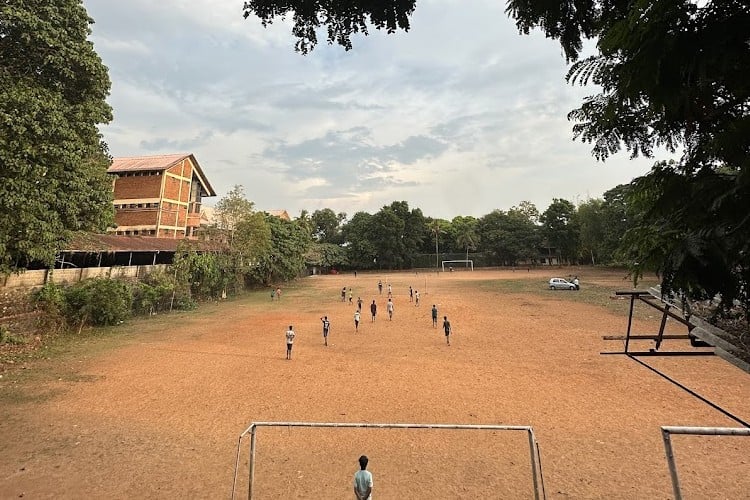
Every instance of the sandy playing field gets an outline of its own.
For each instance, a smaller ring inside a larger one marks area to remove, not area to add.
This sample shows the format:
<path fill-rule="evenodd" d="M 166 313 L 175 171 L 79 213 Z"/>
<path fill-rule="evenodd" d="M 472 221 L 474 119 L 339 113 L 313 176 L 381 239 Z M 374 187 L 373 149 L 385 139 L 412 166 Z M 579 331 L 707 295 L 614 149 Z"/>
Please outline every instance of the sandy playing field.
<path fill-rule="evenodd" d="M 546 291 L 549 272 L 482 272 L 369 274 L 310 277 L 284 288 L 282 299 L 273 303 L 265 290 L 226 303 L 203 305 L 198 311 L 129 322 L 112 333 L 79 342 L 69 353 L 27 363 L 0 378 L 0 498 L 228 498 L 231 492 L 238 435 L 253 421 L 283 421 L 532 425 L 539 442 L 546 498 L 671 498 L 672 494 L 659 425 L 738 426 L 735 422 L 627 357 L 599 355 L 600 351 L 622 349 L 622 343 L 602 341 L 601 335 L 625 333 L 627 304 L 609 300 L 611 291 L 630 287 L 619 275 L 581 270 L 583 288 L 580 292 Z M 369 455 L 376 499 L 531 498 L 532 486 L 527 437 L 524 433 L 496 431 L 262 428 L 258 433 L 255 498 L 353 499 L 351 480 L 360 454 Z M 685 498 L 750 498 L 750 437 L 674 437 L 675 451 Z M 741 418 L 750 420 L 750 376 L 716 357 L 643 358 L 651 364 Z M 340 289 L 346 285 L 364 300 L 360 332 L 354 333 L 352 304 L 340 302 Z M 455 328 L 450 348 L 429 317 L 433 303 Z M 633 332 L 655 333 L 660 318 L 655 310 L 639 313 Z M 385 313 L 386 289 L 378 296 L 377 279 L 392 283 L 396 310 L 392 322 Z M 243 441 L 237 490 L 247 495 L 248 442 Z M 292 361 L 285 360 L 284 332 L 291 323 L 297 332 Z M 330 347 L 323 347 L 320 317 L 326 314 L 331 319 Z M 423 295 L 419 308 L 408 300 L 410 284 Z M 371 323 L 368 305 L 375 298 L 379 307 L 377 320 Z M 689 349 L 687 341 L 670 341 L 665 349 Z M 582 297 L 600 297 L 602 305 L 586 303 Z M 670 321 L 671 333 L 685 331 Z"/>

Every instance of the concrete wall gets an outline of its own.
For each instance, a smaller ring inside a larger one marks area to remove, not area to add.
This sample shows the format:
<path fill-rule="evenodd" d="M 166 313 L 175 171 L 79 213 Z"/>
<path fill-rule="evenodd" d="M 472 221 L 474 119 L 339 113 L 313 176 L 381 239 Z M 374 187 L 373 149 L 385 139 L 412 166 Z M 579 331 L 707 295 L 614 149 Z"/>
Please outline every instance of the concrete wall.
<path fill-rule="evenodd" d="M 31 288 L 41 287 L 45 281 L 49 272 L 51 281 L 58 284 L 70 284 L 78 282 L 84 279 L 100 277 L 109 278 L 115 278 L 136 279 L 141 278 L 155 271 L 167 269 L 168 265 L 151 265 L 146 266 L 108 267 L 86 268 L 56 269 L 51 272 L 44 270 L 27 271 L 21 274 L 8 276 L 4 278 L 0 277 L 0 290 Z"/>

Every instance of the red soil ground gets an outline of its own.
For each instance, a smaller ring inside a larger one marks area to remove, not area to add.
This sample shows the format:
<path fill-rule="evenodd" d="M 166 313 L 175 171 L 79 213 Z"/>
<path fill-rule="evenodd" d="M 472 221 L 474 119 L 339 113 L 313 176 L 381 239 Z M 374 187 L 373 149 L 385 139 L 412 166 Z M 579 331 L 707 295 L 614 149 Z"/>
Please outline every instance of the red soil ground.
<path fill-rule="evenodd" d="M 266 291 L 185 313 L 132 322 L 109 334 L 82 341 L 69 352 L 4 374 L 0 382 L 0 498 L 228 498 L 231 492 L 238 435 L 253 421 L 386 422 L 532 425 L 539 441 L 547 498 L 671 498 L 671 486 L 659 429 L 660 425 L 737 426 L 735 422 L 628 358 L 598 354 L 605 350 L 621 350 L 621 343 L 602 341 L 602 334 L 625 333 L 626 306 L 614 309 L 578 300 L 598 282 L 601 296 L 629 286 L 618 274 L 583 275 L 582 292 L 546 291 L 547 272 L 473 272 L 441 274 L 365 274 L 307 278 L 285 288 L 282 300 L 272 303 Z M 532 490 L 526 435 L 509 432 L 423 430 L 263 429 L 258 434 L 255 498 L 353 498 L 351 480 L 359 454 L 369 455 L 375 499 L 531 498 Z M 674 441 L 684 498 L 750 498 L 750 438 L 676 437 Z M 646 358 L 644 360 L 745 420 L 750 419 L 750 376 L 716 357 Z M 360 333 L 353 333 L 353 307 L 338 298 L 342 286 L 351 287 L 365 302 Z M 455 327 L 451 347 L 431 324 L 430 308 L 434 302 Z M 396 307 L 393 322 L 387 319 L 384 296 L 377 295 L 376 280 L 392 282 Z M 634 333 L 655 332 L 660 317 L 652 311 L 634 322 Z M 298 333 L 292 362 L 284 359 L 284 332 L 291 323 Z M 243 440 L 238 491 L 247 494 L 248 442 Z M 323 347 L 320 318 L 325 313 L 331 320 L 330 347 Z M 420 290 L 423 303 L 418 307 L 408 301 L 409 284 Z M 376 322 L 370 322 L 367 305 L 375 298 L 380 306 Z M 666 349 L 689 349 L 685 341 L 668 341 Z M 670 332 L 685 333 L 670 321 Z"/>

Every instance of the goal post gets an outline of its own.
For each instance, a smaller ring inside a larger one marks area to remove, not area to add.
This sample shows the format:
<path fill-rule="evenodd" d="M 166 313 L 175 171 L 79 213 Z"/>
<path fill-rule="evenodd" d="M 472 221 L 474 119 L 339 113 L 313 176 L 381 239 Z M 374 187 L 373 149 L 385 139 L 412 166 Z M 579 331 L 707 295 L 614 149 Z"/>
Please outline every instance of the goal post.
<path fill-rule="evenodd" d="M 717 436 L 750 436 L 750 428 L 701 427 L 662 426 L 661 431 L 673 489 L 674 496 L 675 500 L 682 500 L 682 495 L 673 448 L 671 441 L 671 435 Z"/>
<path fill-rule="evenodd" d="M 238 437 L 236 460 L 235 464 L 231 498 L 234 500 L 240 461 L 240 457 L 243 438 L 250 435 L 249 455 L 248 500 L 253 500 L 253 494 L 257 432 L 259 427 L 277 427 L 344 428 L 387 429 L 429 429 L 462 430 L 506 431 L 514 431 L 525 432 L 528 438 L 529 454 L 534 495 L 535 500 L 546 499 L 542 474 L 541 457 L 537 440 L 532 427 L 528 426 L 451 424 L 420 424 L 398 423 L 363 423 L 307 422 L 254 422 Z"/>
<path fill-rule="evenodd" d="M 442 271 L 445 272 L 446 268 L 446 264 L 448 264 L 450 270 L 454 267 L 449 264 L 458 264 L 462 263 L 468 268 L 469 266 L 472 272 L 474 268 L 473 260 L 467 259 L 463 259 L 461 260 L 446 260 L 442 261 Z"/>

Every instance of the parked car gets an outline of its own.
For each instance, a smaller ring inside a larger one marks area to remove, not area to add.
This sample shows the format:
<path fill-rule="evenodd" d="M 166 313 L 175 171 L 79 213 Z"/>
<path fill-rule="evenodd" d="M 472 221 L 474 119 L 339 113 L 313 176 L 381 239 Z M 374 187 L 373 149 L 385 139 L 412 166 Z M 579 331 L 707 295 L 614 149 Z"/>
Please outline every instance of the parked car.
<path fill-rule="evenodd" d="M 549 281 L 549 288 L 552 290 L 556 290 L 560 289 L 567 290 L 576 290 L 577 288 L 575 284 L 566 280 L 562 278 L 551 278 Z"/>

